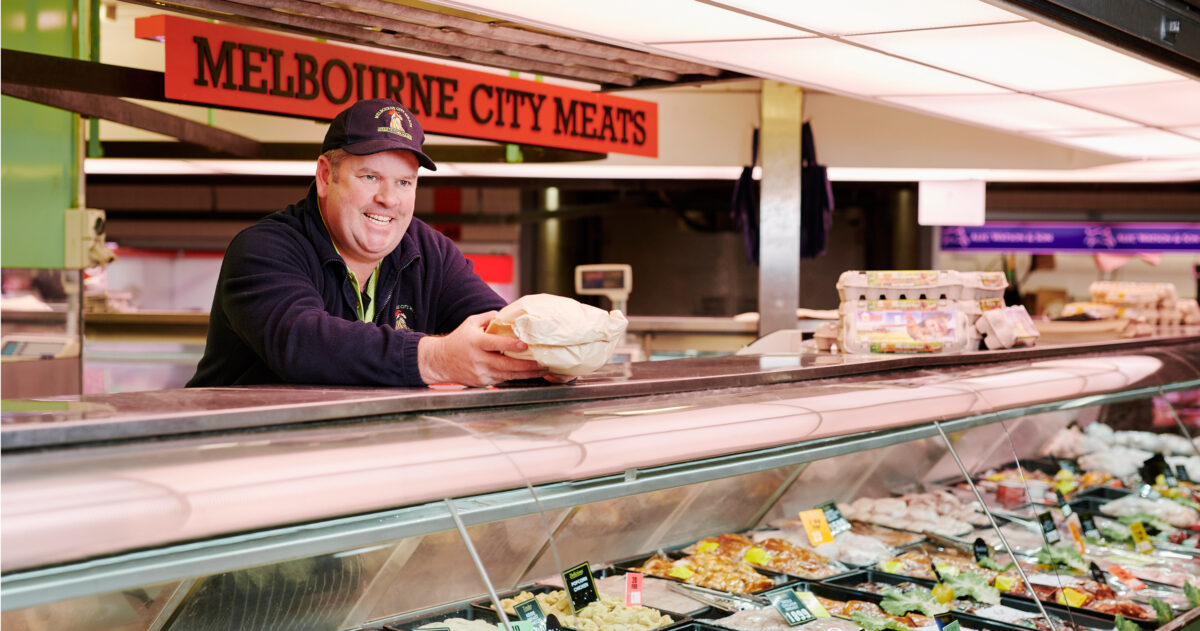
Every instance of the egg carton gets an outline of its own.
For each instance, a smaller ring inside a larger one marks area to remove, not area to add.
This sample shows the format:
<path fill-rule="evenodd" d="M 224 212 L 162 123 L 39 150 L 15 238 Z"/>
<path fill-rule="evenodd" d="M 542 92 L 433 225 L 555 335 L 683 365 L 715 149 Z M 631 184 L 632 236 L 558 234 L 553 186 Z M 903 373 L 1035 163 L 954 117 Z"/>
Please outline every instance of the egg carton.
<path fill-rule="evenodd" d="M 985 312 L 975 324 L 975 329 L 983 336 L 983 341 L 988 349 L 1012 348 L 1019 346 L 1031 346 L 1035 345 L 1040 334 L 1024 306 L 1014 306 Z"/>
<path fill-rule="evenodd" d="M 840 306 L 841 322 L 837 345 L 842 352 L 856 354 L 883 353 L 954 353 L 976 349 L 979 339 L 970 323 L 970 315 L 960 310 L 957 300 L 858 300 L 845 302 Z"/>
<path fill-rule="evenodd" d="M 917 299 L 942 299 L 955 300 L 960 298 L 963 287 L 959 272 L 951 270 L 888 270 L 884 271 L 847 271 L 842 273 L 836 285 L 841 301 Z"/>
<path fill-rule="evenodd" d="M 962 284 L 962 290 L 959 298 L 963 300 L 996 299 L 1002 298 L 1009 283 L 1004 273 L 996 271 L 968 271 L 959 273 Z"/>

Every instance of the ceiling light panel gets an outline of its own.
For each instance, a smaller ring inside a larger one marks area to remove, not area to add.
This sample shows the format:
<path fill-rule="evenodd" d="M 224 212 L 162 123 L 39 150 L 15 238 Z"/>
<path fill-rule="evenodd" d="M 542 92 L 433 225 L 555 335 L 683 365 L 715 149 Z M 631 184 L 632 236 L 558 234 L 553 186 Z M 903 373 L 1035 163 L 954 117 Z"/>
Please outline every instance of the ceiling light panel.
<path fill-rule="evenodd" d="M 1200 125 L 1200 81 L 1184 80 L 1180 81 L 1058 92 L 1045 92 L 1044 96 L 1089 108 L 1131 118 L 1148 125 L 1163 127 L 1191 125 Z"/>
<path fill-rule="evenodd" d="M 836 2 L 798 2 L 794 0 L 716 0 L 719 4 L 833 36 L 1005 22 L 1024 21 L 1023 17 L 982 2 L 958 0 L 840 0 Z"/>
<path fill-rule="evenodd" d="M 1188 136 L 1193 138 L 1200 139 L 1200 125 L 1196 126 L 1189 126 L 1172 128 L 1171 131 Z"/>
<path fill-rule="evenodd" d="M 803 36 L 807 34 L 799 30 L 692 0 L 606 0 L 602 2 L 581 0 L 550 2 L 543 0 L 469 0 L 439 3 L 497 17 L 506 17 L 524 23 L 550 27 L 555 30 L 583 35 L 593 39 L 599 38 L 634 43 L 724 40 Z"/>
<path fill-rule="evenodd" d="M 940 29 L 916 32 L 853 36 L 847 39 L 881 50 L 991 82 L 1019 91 L 1034 92 L 1089 88 L 1131 84 L 1174 81 L 1182 79 L 1180 75 L 1039 23 L 1025 22 Z"/>
<path fill-rule="evenodd" d="M 1010 93 L 987 95 L 923 96 L 888 97 L 884 100 L 936 115 L 989 126 L 1016 132 L 1044 132 L 1068 130 L 1081 131 L 1097 131 L 1139 128 L 1136 123 L 1029 95 Z"/>
<path fill-rule="evenodd" d="M 777 40 L 661 45 L 657 48 L 755 75 L 860 96 L 931 94 L 961 94 L 1000 93 L 1004 90 L 971 79 L 829 39 Z"/>
<path fill-rule="evenodd" d="M 1144 128 L 1139 130 L 1077 136 L 1063 136 L 1053 137 L 1056 141 L 1088 149 L 1125 157 L 1145 159 L 1168 158 L 1200 158 L 1200 140 L 1161 130 Z"/>

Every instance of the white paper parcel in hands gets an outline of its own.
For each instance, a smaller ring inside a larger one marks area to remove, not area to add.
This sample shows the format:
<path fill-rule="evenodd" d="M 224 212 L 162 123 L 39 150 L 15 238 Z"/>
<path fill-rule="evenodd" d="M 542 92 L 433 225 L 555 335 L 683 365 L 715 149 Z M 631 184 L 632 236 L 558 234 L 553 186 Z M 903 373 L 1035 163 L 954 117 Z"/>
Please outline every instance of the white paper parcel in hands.
<path fill-rule="evenodd" d="M 504 352 L 510 357 L 535 360 L 554 375 L 581 376 L 596 371 L 609 360 L 624 334 L 627 324 L 625 316 L 618 310 L 608 312 L 569 298 L 547 294 L 535 294 L 522 297 L 500 310 L 487 329 L 487 333 L 516 337 L 529 346 L 526 352 Z"/>

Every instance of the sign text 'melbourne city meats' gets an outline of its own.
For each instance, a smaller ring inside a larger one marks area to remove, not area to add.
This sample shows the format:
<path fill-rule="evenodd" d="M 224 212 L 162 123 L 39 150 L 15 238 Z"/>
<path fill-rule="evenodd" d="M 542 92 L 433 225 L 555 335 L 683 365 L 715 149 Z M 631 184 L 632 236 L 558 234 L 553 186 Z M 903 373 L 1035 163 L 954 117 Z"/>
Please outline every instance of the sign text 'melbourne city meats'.
<path fill-rule="evenodd" d="M 183 18 L 160 15 L 137 19 L 136 37 L 163 40 L 166 46 L 165 97 L 207 104 L 330 119 L 355 100 L 385 97 L 400 101 L 419 117 L 426 132 L 603 153 L 610 152 L 657 157 L 658 120 L 656 103 L 552 85 L 302 39 Z"/>

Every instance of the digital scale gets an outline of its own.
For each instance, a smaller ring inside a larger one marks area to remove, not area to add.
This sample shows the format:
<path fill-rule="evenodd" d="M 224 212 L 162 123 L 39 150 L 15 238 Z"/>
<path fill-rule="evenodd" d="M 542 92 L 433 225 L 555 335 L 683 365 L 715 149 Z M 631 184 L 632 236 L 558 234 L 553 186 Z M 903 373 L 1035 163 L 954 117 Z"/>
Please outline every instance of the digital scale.
<path fill-rule="evenodd" d="M 78 342 L 74 337 L 62 335 L 13 334 L 3 336 L 0 340 L 0 356 L 4 361 L 17 360 L 50 359 L 78 356 Z"/>
<path fill-rule="evenodd" d="M 578 295 L 599 295 L 607 297 L 612 302 L 612 308 L 627 316 L 628 297 L 632 290 L 632 267 L 627 264 L 590 264 L 575 266 L 575 290 Z M 645 352 L 640 344 L 631 341 L 627 332 L 624 342 L 615 349 L 609 363 L 624 363 L 647 360 Z"/>

